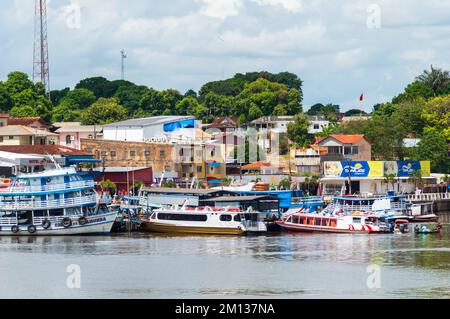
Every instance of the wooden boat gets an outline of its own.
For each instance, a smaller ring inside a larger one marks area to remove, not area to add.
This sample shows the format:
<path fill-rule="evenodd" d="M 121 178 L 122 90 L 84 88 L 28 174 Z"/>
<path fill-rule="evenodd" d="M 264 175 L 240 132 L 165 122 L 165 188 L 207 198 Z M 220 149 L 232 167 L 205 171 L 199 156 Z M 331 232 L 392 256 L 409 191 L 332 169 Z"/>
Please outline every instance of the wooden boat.
<path fill-rule="evenodd" d="M 415 233 L 418 234 L 436 234 L 441 232 L 442 226 L 439 224 L 433 224 L 431 225 L 421 225 L 423 226 L 417 225 L 415 227 Z"/>
<path fill-rule="evenodd" d="M 10 186 L 0 191 L 0 236 L 20 236 L 79 235 L 109 233 L 116 218 L 117 213 L 110 210 L 105 202 L 98 195 L 95 190 L 95 184 L 93 180 L 82 179 L 74 167 L 66 168 L 61 168 L 57 166 L 57 168 L 38 173 L 24 174 L 12 179 Z"/>
<path fill-rule="evenodd" d="M 232 208 L 197 207 L 198 208 L 177 207 L 163 208 L 154 210 L 147 221 L 143 222 L 142 229 L 155 232 L 170 233 L 208 234 L 223 235 L 241 235 L 253 230 L 258 231 L 267 231 L 267 229 L 262 221 L 256 221 L 249 220 L 248 216 L 257 213 L 250 210 L 244 211 L 240 209 Z"/>
<path fill-rule="evenodd" d="M 317 232 L 340 233 L 365 234 L 380 233 L 380 227 L 378 218 L 374 216 L 358 215 L 330 215 L 316 214 L 294 213 L 289 216 L 286 216 L 284 219 L 277 222 L 280 226 L 289 231 L 304 232 Z"/>

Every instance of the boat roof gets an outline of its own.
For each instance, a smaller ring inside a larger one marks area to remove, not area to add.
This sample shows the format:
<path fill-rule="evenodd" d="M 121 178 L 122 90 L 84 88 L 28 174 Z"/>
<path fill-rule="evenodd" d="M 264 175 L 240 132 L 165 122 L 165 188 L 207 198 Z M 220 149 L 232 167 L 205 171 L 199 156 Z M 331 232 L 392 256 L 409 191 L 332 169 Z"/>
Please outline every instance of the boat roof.
<path fill-rule="evenodd" d="M 34 179 L 39 178 L 52 177 L 70 175 L 76 175 L 77 173 L 74 167 L 70 167 L 68 168 L 50 169 L 42 172 L 34 173 L 28 173 L 15 177 L 14 179 L 18 180 L 23 179 Z"/>
<path fill-rule="evenodd" d="M 334 197 L 335 200 L 354 201 L 367 201 L 374 200 L 372 201 L 379 200 L 396 198 L 402 198 L 405 196 L 401 195 L 396 195 L 392 196 L 384 195 L 386 196 L 370 197 L 354 197 L 340 196 Z"/>
<path fill-rule="evenodd" d="M 279 199 L 273 196 L 261 195 L 259 196 L 226 196 L 218 197 L 211 199 L 205 200 L 202 202 L 242 202 L 246 201 L 267 200 L 277 200 Z"/>
<path fill-rule="evenodd" d="M 204 195 L 213 194 L 222 192 L 229 193 L 228 191 L 213 189 L 198 189 L 176 188 L 157 188 L 145 187 L 141 190 L 148 193 L 167 194 L 179 194 Z"/>

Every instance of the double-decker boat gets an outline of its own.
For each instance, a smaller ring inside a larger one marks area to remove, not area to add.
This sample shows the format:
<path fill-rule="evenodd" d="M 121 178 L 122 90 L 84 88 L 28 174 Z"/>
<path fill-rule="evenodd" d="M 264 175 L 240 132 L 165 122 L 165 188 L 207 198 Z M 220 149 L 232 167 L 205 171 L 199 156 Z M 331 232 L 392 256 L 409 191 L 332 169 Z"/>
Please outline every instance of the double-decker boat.
<path fill-rule="evenodd" d="M 365 234 L 379 233 L 384 230 L 377 216 L 354 214 L 350 215 L 342 214 L 337 215 L 315 214 L 309 214 L 301 212 L 297 212 L 284 217 L 283 219 L 277 222 L 281 227 L 289 231 L 306 232 L 319 232 L 342 233 Z"/>
<path fill-rule="evenodd" d="M 92 179 L 82 179 L 74 167 L 64 168 L 57 168 L 38 173 L 24 174 L 12 179 L 11 185 L 0 190 L 0 235 L 34 236 L 39 235 L 78 235 L 104 233 L 110 232 L 117 215 L 108 208 L 107 203 L 102 202 L 95 190 L 95 185 Z"/>
<path fill-rule="evenodd" d="M 175 207 L 156 209 L 150 215 L 149 219 L 145 221 L 142 227 L 143 230 L 168 233 L 214 234 L 219 235 L 241 235 L 250 232 L 265 232 L 267 229 L 259 213 L 250 209 L 246 211 L 236 208 L 219 208 L 206 206 L 208 207 L 198 207 L 194 208 L 186 207 Z"/>

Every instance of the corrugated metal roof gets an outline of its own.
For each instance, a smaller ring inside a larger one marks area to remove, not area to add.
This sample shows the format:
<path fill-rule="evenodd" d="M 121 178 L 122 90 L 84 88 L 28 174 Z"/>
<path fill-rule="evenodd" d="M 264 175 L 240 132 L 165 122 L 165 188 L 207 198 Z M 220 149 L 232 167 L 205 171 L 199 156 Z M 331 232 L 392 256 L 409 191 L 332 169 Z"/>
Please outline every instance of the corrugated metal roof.
<path fill-rule="evenodd" d="M 120 122 L 104 125 L 104 128 L 120 127 L 135 126 L 148 126 L 160 124 L 164 124 L 178 121 L 194 119 L 196 118 L 193 116 L 156 116 L 154 117 L 136 119 L 132 119 Z"/>

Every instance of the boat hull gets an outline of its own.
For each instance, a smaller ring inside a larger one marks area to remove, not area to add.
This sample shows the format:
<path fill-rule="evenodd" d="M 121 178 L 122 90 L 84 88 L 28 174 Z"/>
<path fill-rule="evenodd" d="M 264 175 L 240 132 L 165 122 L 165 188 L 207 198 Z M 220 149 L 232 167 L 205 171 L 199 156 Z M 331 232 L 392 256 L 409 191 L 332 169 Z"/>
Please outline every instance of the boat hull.
<path fill-rule="evenodd" d="M 363 234 L 372 234 L 379 233 L 379 231 L 368 226 L 364 226 L 364 229 L 347 229 L 341 228 L 323 227 L 319 226 L 299 225 L 292 225 L 284 223 L 278 223 L 282 228 L 288 231 L 299 232 L 306 232 L 313 233 L 311 232 L 334 233 L 340 233 Z"/>
<path fill-rule="evenodd" d="M 236 228 L 214 227 L 185 226 L 172 225 L 154 222 L 145 222 L 142 226 L 142 230 L 146 231 L 162 233 L 174 233 L 197 234 L 225 235 L 242 235 L 246 233 L 241 229 Z"/>
<path fill-rule="evenodd" d="M 36 233 L 28 233 L 28 225 L 19 226 L 20 232 L 15 233 L 11 231 L 11 227 L 1 226 L 0 232 L 0 236 L 75 236 L 84 235 L 105 234 L 110 233 L 117 216 L 117 212 L 109 214 L 87 217 L 87 224 L 83 225 L 78 224 L 78 222 L 74 221 L 72 227 L 65 228 L 56 224 L 45 230 L 42 226 L 36 226 Z"/>

